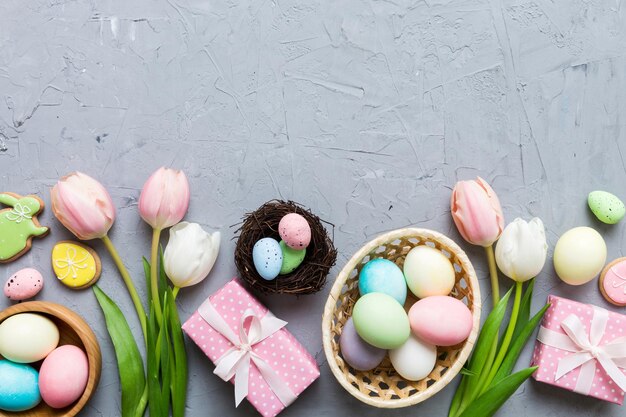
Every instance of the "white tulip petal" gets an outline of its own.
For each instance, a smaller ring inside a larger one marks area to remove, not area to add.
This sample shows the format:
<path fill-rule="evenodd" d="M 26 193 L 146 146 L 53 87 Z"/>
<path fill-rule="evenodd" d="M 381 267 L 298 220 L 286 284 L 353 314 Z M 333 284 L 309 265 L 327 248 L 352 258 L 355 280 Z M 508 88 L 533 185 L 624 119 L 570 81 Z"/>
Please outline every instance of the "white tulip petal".
<path fill-rule="evenodd" d="M 505 228 L 497 244 L 495 256 L 497 265 L 503 273 L 514 280 L 524 282 L 538 275 L 544 266 L 547 254 L 547 245 L 543 223 L 539 218 L 534 218 L 529 222 L 517 218 Z"/>

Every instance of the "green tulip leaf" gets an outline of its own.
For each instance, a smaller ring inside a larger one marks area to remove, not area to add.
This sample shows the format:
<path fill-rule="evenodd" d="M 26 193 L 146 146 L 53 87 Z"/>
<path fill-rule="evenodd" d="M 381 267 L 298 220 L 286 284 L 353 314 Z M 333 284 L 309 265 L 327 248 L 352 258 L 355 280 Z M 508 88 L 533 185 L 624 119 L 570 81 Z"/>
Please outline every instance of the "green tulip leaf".
<path fill-rule="evenodd" d="M 150 313 L 147 326 L 148 340 L 148 344 L 151 348 L 147 349 L 148 375 L 147 374 L 148 384 L 149 412 L 151 417 L 167 417 L 168 410 L 163 409 L 161 398 L 160 375 L 159 365 L 160 347 L 157 346 L 158 340 L 158 326 L 154 309 L 154 303 L 150 303 Z"/>
<path fill-rule="evenodd" d="M 474 400 L 464 411 L 459 417 L 491 417 L 515 392 L 523 382 L 527 379 L 536 371 L 537 367 L 532 367 L 520 371 L 516 373 L 506 377 L 482 395 Z"/>
<path fill-rule="evenodd" d="M 171 345 L 168 327 L 166 324 L 167 317 L 169 313 L 168 310 L 166 296 L 163 305 L 163 324 L 160 330 L 161 334 L 161 352 L 159 365 L 161 378 L 161 398 L 162 408 L 169 413 L 170 408 L 171 378 L 171 368 L 172 354 Z"/>
<path fill-rule="evenodd" d="M 518 319 L 515 327 L 513 335 L 512 340 L 516 340 L 519 334 L 529 321 L 533 290 L 534 286 L 535 279 L 530 280 L 522 298 L 522 299 L 518 315 Z"/>
<path fill-rule="evenodd" d="M 459 407 L 461 403 L 464 392 L 469 378 L 464 374 L 460 383 L 451 402 L 448 417 L 454 417 L 458 411 Z M 465 369 L 464 367 L 461 372 Z"/>
<path fill-rule="evenodd" d="M 545 314 L 550 305 L 547 304 L 529 321 L 527 323 L 513 342 L 510 347 L 501 365 L 492 382 L 491 387 L 498 385 L 500 381 L 507 377 L 512 371 L 528 339 Z"/>
<path fill-rule="evenodd" d="M 151 267 L 149 261 L 144 257 L 143 256 L 142 260 L 146 281 L 146 285 L 148 301 L 152 299 L 151 290 L 150 276 L 151 272 Z"/>
<path fill-rule="evenodd" d="M 498 336 L 500 326 L 505 314 L 509 299 L 513 288 L 511 288 L 496 305 L 487 318 L 480 333 L 472 355 L 468 369 L 471 373 L 478 376 L 469 377 L 468 383 L 466 389 L 468 395 L 472 398 L 477 392 L 480 377 L 483 372 L 489 372 L 489 369 L 483 369 L 489 357 Z"/>
<path fill-rule="evenodd" d="M 145 409 L 145 397 L 144 392 L 146 385 L 143 362 L 137 345 L 123 313 L 119 308 L 98 286 L 94 286 L 93 291 L 105 317 L 106 326 L 115 350 L 120 380 L 122 396 L 122 417 L 142 417 Z"/>
<path fill-rule="evenodd" d="M 174 368 L 172 383 L 172 413 L 173 417 L 183 417 L 185 413 L 185 408 L 187 392 L 188 376 L 187 356 L 185 348 L 184 339 L 180 320 L 173 295 L 170 289 L 167 289 L 168 311 L 168 319 L 173 348 Z"/>

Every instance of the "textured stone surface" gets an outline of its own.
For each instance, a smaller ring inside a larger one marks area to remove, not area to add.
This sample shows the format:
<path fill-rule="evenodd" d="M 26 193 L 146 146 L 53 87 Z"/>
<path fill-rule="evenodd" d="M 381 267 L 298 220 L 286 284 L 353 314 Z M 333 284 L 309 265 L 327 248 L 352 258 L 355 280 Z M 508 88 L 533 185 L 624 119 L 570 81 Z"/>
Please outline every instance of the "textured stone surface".
<path fill-rule="evenodd" d="M 185 319 L 201 301 L 235 274 L 232 234 L 241 214 L 272 198 L 289 198 L 303 203 L 336 225 L 334 234 L 340 257 L 330 279 L 361 244 L 384 231 L 409 225 L 433 228 L 460 240 L 450 219 L 448 204 L 450 189 L 456 180 L 483 175 L 501 196 L 506 218 L 540 216 L 546 224 L 551 249 L 561 233 L 574 226 L 591 225 L 604 234 L 611 259 L 623 255 L 624 225 L 601 225 L 586 208 L 587 192 L 602 188 L 624 198 L 626 132 L 623 116 L 626 112 L 626 9 L 620 0 L 522 0 L 334 1 L 275 0 L 249 1 L 3 0 L 0 4 L 0 178 L 3 190 L 40 194 L 49 206 L 48 189 L 60 175 L 79 169 L 105 182 L 120 212 L 112 233 L 143 294 L 140 257 L 149 253 L 149 231 L 137 214 L 137 199 L 144 180 L 161 164 L 185 169 L 190 179 L 194 194 L 188 218 L 223 232 L 222 251 L 210 279 L 180 294 L 180 311 Z M 363 405 L 340 388 L 330 372 L 322 352 L 320 319 L 329 285 L 321 294 L 299 298 L 273 296 L 262 298 L 316 356 L 323 376 L 283 415 L 288 416 L 336 416 L 358 413 L 363 416 L 445 415 L 454 388 L 450 386 L 430 400 L 409 410 L 381 412 Z M 53 232 L 16 263 L 0 266 L 0 282 L 22 267 L 40 267 L 48 281 L 40 298 L 65 304 L 84 315 L 95 330 L 104 350 L 104 370 L 99 391 L 82 415 L 118 416 L 119 392 L 115 361 L 100 312 L 91 291 L 74 292 L 53 281 L 49 255 L 55 241 L 70 237 L 47 209 L 40 218 Z M 529 381 L 508 403 L 501 415 L 529 416 L 624 415 L 618 407 Z M 194 346 L 189 346 L 191 383 L 187 415 L 255 416 L 248 403 L 234 411 L 233 388 L 212 375 L 213 367 Z M 594 283 L 576 288 L 561 284 L 549 263 L 537 281 L 533 311 L 552 293 L 607 307 Z M 95 244 L 103 259 L 102 286 L 121 304 L 138 336 L 132 305 L 108 256 Z M 487 273 L 482 250 L 464 244 L 482 280 L 485 305 L 490 306 Z M 530 360 L 530 345 L 519 362 L 525 365 Z"/>

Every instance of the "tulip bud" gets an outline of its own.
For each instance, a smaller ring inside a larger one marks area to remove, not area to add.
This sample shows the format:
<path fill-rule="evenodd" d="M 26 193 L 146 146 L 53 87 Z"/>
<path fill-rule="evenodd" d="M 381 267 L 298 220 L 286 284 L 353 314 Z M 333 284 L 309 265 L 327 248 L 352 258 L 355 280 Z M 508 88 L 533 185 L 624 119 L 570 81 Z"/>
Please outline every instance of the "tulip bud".
<path fill-rule="evenodd" d="M 451 198 L 451 211 L 453 219 L 462 237 L 470 243 L 486 247 L 490 246 L 499 238 L 504 226 L 504 218 L 498 197 L 488 183 L 478 176 L 476 180 L 460 181 L 454 187 Z"/>
<path fill-rule="evenodd" d="M 505 275 L 518 282 L 523 282 L 533 278 L 539 274 L 545 264 L 548 246 L 546 240 L 544 225 L 539 218 L 533 218 L 529 223 L 517 217 L 513 222 L 506 226 L 497 244 L 495 252 L 496 262 L 499 268 Z"/>
<path fill-rule="evenodd" d="M 106 236 L 115 219 L 115 208 L 108 192 L 99 182 L 87 175 L 80 172 L 76 172 L 61 178 L 51 190 L 52 210 L 57 219 L 78 238 L 82 240 L 89 240 Z"/>
<path fill-rule="evenodd" d="M 142 190 L 139 201 L 139 211 L 142 218 L 155 229 L 161 230 L 172 226 L 180 222 L 186 214 L 189 205 L 190 195 L 189 184 L 186 176 L 183 171 L 175 170 L 163 167 L 156 170 L 146 182 Z"/>
<path fill-rule="evenodd" d="M 188 287 L 199 283 L 207 277 L 215 263 L 219 250 L 221 233 L 217 232 L 210 234 L 204 231 L 201 226 L 195 223 L 181 222 L 170 229 L 170 237 L 164 253 L 164 269 L 171 282 L 177 287 Z"/>

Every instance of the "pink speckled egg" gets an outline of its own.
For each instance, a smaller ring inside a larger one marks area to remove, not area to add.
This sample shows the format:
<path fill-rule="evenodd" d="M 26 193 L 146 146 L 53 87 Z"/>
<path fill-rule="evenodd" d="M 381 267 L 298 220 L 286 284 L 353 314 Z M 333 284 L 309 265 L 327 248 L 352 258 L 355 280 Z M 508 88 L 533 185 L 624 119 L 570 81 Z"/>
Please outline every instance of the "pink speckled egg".
<path fill-rule="evenodd" d="M 301 250 L 305 248 L 310 244 L 311 238 L 311 228 L 307 221 L 302 215 L 295 213 L 291 213 L 284 216 L 279 223 L 279 234 L 283 241 L 292 249 Z"/>
<path fill-rule="evenodd" d="M 470 310 L 463 302 L 455 298 L 448 296 L 430 296 L 422 299 L 416 302 L 411 308 L 409 312 L 409 320 L 411 328 L 414 334 L 428 343 L 439 346 L 452 346 L 462 342 L 468 337 L 471 332 L 473 325 L 473 318 Z"/>
<path fill-rule="evenodd" d="M 84 392 L 88 381 L 89 370 L 87 356 L 79 347 L 69 345 L 59 347 L 49 354 L 41 365 L 39 377 L 39 387 L 42 399 L 51 407 L 57 409 L 67 407 L 79 399 Z"/>
<path fill-rule="evenodd" d="M 19 301 L 30 299 L 38 294 L 43 289 L 43 277 L 41 273 L 35 269 L 31 268 L 25 268 L 12 275 L 7 281 L 4 288 L 4 293 L 10 300 Z"/>

